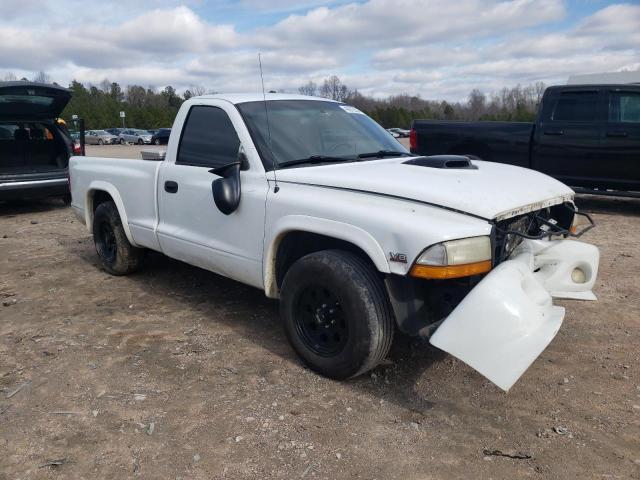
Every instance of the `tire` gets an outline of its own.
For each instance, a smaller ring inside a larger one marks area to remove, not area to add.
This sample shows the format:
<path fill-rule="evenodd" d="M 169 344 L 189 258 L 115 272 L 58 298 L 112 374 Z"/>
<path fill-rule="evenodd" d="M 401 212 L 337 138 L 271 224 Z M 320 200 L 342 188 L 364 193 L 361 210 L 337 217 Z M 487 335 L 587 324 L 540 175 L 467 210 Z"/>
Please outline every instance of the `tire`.
<path fill-rule="evenodd" d="M 120 138 L 119 142 L 122 146 L 123 145 L 125 144 L 125 140 L 122 138 Z"/>
<path fill-rule="evenodd" d="M 154 142 L 155 145 L 159 145 L 161 144 L 160 139 L 155 139 Z"/>
<path fill-rule="evenodd" d="M 138 139 L 137 144 L 139 145 L 143 145 L 144 143 L 145 142 L 141 139 Z"/>
<path fill-rule="evenodd" d="M 98 139 L 98 145 L 103 145 L 104 143 L 102 139 Z"/>
<path fill-rule="evenodd" d="M 394 330 L 394 318 L 389 300 L 381 278 L 372 266 L 356 255 L 342 250 L 326 250 L 307 255 L 294 263 L 287 272 L 282 285 L 280 311 L 287 338 L 296 352 L 307 366 L 325 376 L 336 379 L 346 379 L 360 375 L 375 367 L 387 355 L 392 343 Z"/>
<path fill-rule="evenodd" d="M 66 194 L 62 197 L 62 200 L 65 206 L 70 206 L 71 204 L 72 198 L 70 193 Z"/>
<path fill-rule="evenodd" d="M 125 275 L 133 272 L 140 268 L 145 250 L 131 245 L 127 238 L 116 206 L 112 201 L 100 203 L 95 211 L 92 229 L 93 233 L 95 248 L 105 270 L 112 275 Z"/>

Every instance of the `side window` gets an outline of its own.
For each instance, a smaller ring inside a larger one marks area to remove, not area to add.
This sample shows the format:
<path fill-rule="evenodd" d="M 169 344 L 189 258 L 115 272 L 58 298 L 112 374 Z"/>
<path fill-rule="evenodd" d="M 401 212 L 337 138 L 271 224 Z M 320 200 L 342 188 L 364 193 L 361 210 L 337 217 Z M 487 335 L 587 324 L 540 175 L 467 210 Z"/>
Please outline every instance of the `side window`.
<path fill-rule="evenodd" d="M 640 123 L 640 93 L 632 92 L 612 92 L 610 95 L 609 106 L 608 121 L 615 123 L 623 122 L 628 123 Z"/>
<path fill-rule="evenodd" d="M 202 166 L 214 168 L 236 161 L 240 142 L 236 132 L 226 112 L 217 107 L 207 106 L 193 106 L 190 110 L 185 123 L 179 147 L 176 163 L 187 165 Z"/>
<path fill-rule="evenodd" d="M 570 91 L 561 93 L 556 100 L 551 116 L 551 121 L 572 122 L 596 122 L 598 118 L 598 92 L 592 91 Z"/>

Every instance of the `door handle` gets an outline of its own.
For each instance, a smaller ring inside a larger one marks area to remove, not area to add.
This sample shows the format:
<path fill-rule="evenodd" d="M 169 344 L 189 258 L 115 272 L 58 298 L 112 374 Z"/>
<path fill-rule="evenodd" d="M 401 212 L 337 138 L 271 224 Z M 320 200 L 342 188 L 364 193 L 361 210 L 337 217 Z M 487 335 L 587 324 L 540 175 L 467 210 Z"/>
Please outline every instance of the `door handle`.
<path fill-rule="evenodd" d="M 165 191 L 169 193 L 177 193 L 178 189 L 178 183 L 174 181 L 165 181 L 164 186 Z"/>
<path fill-rule="evenodd" d="M 542 133 L 545 135 L 555 135 L 559 136 L 564 134 L 564 131 L 560 129 L 547 129 Z"/>
<path fill-rule="evenodd" d="M 607 132 L 606 135 L 608 137 L 627 137 L 628 135 L 628 133 L 624 131 L 609 131 L 611 132 Z"/>

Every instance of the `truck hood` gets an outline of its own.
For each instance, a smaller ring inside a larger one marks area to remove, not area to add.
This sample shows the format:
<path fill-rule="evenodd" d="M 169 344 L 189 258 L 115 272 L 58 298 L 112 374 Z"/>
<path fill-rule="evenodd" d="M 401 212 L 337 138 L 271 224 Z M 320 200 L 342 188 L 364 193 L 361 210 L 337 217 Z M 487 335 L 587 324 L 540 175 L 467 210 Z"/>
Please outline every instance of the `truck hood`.
<path fill-rule="evenodd" d="M 293 168 L 277 170 L 277 181 L 351 190 L 366 193 L 371 193 L 412 200 L 460 212 L 489 220 L 500 220 L 570 200 L 575 195 L 571 189 L 555 179 L 535 171 L 515 166 L 482 161 L 471 162 L 477 169 L 447 169 L 405 164 L 407 157 L 399 158 Z"/>

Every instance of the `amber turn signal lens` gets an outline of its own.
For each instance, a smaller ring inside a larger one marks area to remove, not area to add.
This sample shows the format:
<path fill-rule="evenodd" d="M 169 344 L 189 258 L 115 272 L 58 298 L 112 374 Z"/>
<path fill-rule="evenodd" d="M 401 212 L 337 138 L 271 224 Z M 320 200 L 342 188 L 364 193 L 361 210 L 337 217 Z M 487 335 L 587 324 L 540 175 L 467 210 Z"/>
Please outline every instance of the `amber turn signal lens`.
<path fill-rule="evenodd" d="M 444 266 L 436 266 L 415 264 L 410 271 L 410 275 L 414 277 L 428 279 L 448 279 L 466 277 L 485 273 L 491 271 L 491 260 L 484 261 L 467 264 Z"/>

